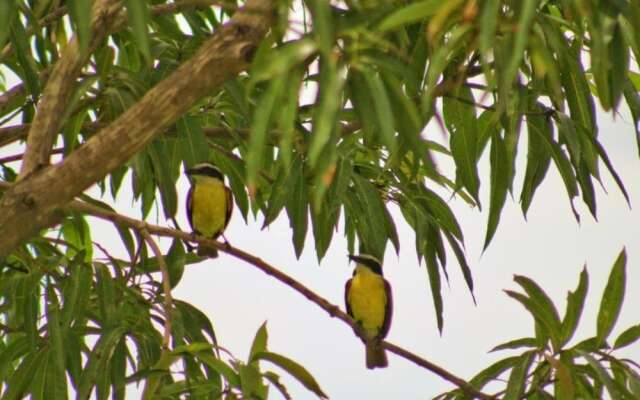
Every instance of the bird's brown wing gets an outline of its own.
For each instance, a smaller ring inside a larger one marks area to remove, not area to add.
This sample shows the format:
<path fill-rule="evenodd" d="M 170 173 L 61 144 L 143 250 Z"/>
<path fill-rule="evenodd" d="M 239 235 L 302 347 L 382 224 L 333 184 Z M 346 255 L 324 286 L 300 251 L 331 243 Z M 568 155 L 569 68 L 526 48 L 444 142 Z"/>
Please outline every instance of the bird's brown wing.
<path fill-rule="evenodd" d="M 352 317 L 353 319 L 353 315 L 351 307 L 349 301 L 349 293 L 352 281 L 352 279 L 350 279 L 346 282 L 345 287 L 345 296 L 344 294 L 345 300 L 345 307 L 348 315 Z"/>
<path fill-rule="evenodd" d="M 387 280 L 384 280 L 384 284 L 387 301 L 386 300 L 385 313 L 385 317 L 380 332 L 379 337 L 382 338 L 386 337 L 390 328 L 392 318 L 393 310 L 393 301 L 391 287 Z"/>
<path fill-rule="evenodd" d="M 187 217 L 192 230 L 192 231 L 196 231 L 195 230 L 193 223 L 193 193 L 193 186 L 191 186 L 187 194 L 186 204 L 187 212 Z"/>

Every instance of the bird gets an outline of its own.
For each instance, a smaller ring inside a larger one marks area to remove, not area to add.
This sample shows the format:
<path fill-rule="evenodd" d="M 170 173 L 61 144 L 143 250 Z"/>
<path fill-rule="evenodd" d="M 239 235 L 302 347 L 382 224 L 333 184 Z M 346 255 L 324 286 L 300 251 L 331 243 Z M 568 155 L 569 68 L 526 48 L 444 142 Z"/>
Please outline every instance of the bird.
<path fill-rule="evenodd" d="M 233 208 L 233 196 L 231 190 L 224 184 L 224 176 L 218 168 L 210 163 L 206 162 L 197 164 L 186 170 L 186 174 L 190 178 L 191 186 L 188 192 L 186 203 L 188 221 L 194 234 L 203 236 L 215 240 L 222 235 L 230 220 Z M 198 245 L 197 256 L 206 256 L 214 258 L 218 255 L 217 249 L 209 246 Z"/>
<path fill-rule="evenodd" d="M 345 287 L 345 300 L 347 313 L 354 319 L 360 329 L 356 332 L 364 342 L 366 347 L 366 367 L 370 369 L 387 367 L 388 363 L 386 352 L 381 343 L 388 333 L 392 319 L 393 303 L 391 287 L 388 281 L 384 279 L 382 272 L 382 264 L 376 257 L 366 254 L 348 255 L 349 259 L 357 263 L 352 278 L 347 281 Z"/>

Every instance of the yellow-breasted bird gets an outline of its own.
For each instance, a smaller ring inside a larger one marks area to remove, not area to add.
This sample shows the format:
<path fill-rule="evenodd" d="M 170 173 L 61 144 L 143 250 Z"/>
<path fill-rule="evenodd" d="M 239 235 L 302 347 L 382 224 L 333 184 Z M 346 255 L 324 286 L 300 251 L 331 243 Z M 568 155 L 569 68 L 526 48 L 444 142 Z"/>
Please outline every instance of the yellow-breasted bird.
<path fill-rule="evenodd" d="M 188 219 L 194 233 L 216 240 L 224 231 L 229 222 L 233 208 L 233 197 L 231 192 L 224 182 L 224 176 L 218 168 L 209 163 L 200 163 L 187 170 L 186 174 L 190 177 L 191 187 L 188 193 L 186 202 Z M 216 258 L 218 254 L 215 248 L 204 246 L 198 246 L 197 255 Z"/>
<path fill-rule="evenodd" d="M 365 343 L 366 349 L 366 366 L 370 369 L 387 366 L 388 362 L 385 350 L 381 345 L 381 341 L 386 337 L 390 327 L 393 305 L 391 287 L 389 283 L 383 278 L 381 261 L 370 255 L 363 254 L 359 255 L 349 255 L 350 259 L 357 263 L 352 278 L 345 284 L 345 299 L 347 312 L 356 322 L 360 328 L 360 332 L 357 332 Z"/>

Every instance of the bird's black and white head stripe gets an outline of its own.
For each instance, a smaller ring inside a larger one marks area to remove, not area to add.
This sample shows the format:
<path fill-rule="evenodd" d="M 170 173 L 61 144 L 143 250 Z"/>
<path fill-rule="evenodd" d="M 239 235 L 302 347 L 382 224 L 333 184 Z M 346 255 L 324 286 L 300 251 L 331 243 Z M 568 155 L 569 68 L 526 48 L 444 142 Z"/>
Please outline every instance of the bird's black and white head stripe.
<path fill-rule="evenodd" d="M 201 163 L 194 166 L 186 171 L 187 174 L 193 176 L 209 176 L 220 180 L 224 180 L 224 177 L 220 170 L 217 167 L 210 163 Z"/>
<path fill-rule="evenodd" d="M 359 255 L 349 255 L 350 259 L 369 268 L 375 273 L 382 275 L 382 265 L 380 261 L 375 257 L 371 255 L 365 254 L 361 254 Z"/>

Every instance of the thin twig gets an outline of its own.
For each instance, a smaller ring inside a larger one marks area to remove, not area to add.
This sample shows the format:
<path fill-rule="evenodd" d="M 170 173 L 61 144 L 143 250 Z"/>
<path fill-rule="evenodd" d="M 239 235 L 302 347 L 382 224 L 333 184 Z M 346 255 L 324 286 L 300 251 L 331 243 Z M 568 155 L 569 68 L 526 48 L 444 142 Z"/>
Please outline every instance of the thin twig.
<path fill-rule="evenodd" d="M 162 284 L 164 295 L 164 322 L 163 345 L 163 349 L 169 349 L 170 345 L 172 325 L 171 320 L 171 315 L 173 307 L 173 301 L 171 292 L 170 279 L 168 268 L 161 250 L 151 236 L 146 228 L 146 224 L 142 221 L 137 229 L 151 248 L 156 257 L 162 276 Z"/>
<path fill-rule="evenodd" d="M 20 153 L 22 154 L 18 154 L 1 158 L 0 159 L 0 164 L 3 164 L 22 160 L 24 153 Z M 64 148 L 56 148 L 51 151 L 51 154 L 60 154 L 64 152 Z"/>

